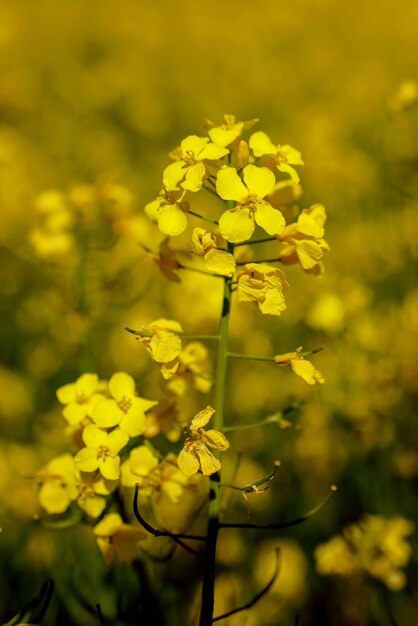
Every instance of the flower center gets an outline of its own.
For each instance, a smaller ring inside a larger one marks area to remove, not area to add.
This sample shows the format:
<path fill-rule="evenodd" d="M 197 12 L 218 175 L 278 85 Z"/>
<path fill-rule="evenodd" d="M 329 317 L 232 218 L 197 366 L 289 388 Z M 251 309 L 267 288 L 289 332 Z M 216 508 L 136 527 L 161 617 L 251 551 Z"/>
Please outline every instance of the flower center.
<path fill-rule="evenodd" d="M 100 446 L 98 449 L 97 456 L 98 459 L 102 459 L 105 460 L 109 455 L 110 457 L 110 452 L 108 448 L 104 446 Z"/>
<path fill-rule="evenodd" d="M 117 403 L 119 408 L 125 413 L 127 413 L 132 406 L 132 401 L 130 398 L 122 397 Z"/>
<path fill-rule="evenodd" d="M 191 151 L 186 151 L 186 152 L 183 156 L 183 160 L 185 161 L 187 165 L 192 166 L 196 164 L 197 162 L 197 160 L 195 154 Z"/>

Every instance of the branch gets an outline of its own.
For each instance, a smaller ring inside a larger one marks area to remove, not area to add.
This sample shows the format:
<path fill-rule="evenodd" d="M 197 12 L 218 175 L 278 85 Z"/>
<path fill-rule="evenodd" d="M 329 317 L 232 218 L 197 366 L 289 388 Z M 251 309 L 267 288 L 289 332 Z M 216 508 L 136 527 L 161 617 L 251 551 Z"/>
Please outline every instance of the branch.
<path fill-rule="evenodd" d="M 218 221 L 201 215 L 193 211 L 190 210 L 186 212 L 190 213 L 189 214 L 201 219 L 204 221 L 205 221 L 212 224 L 218 224 Z M 206 189 L 209 191 L 209 190 L 207 187 Z"/>
<path fill-rule="evenodd" d="M 174 538 L 185 539 L 200 541 L 206 541 L 206 536 L 193 535 L 189 535 L 180 533 L 170 533 L 172 532 L 156 529 L 149 524 L 142 516 L 139 511 L 138 502 L 139 487 L 138 483 L 135 487 L 135 490 L 133 502 L 133 508 L 134 514 L 137 520 L 143 527 L 143 528 L 156 537 L 163 536 Z"/>
<path fill-rule="evenodd" d="M 265 587 L 250 601 L 244 605 L 219 616 L 213 618 L 213 622 L 221 620 L 226 618 L 236 613 L 252 608 L 270 589 L 274 583 L 278 575 L 279 571 L 279 557 L 280 549 L 275 547 L 275 555 L 276 559 L 275 564 L 275 569 L 272 577 Z"/>
<path fill-rule="evenodd" d="M 332 485 L 328 494 L 325 499 L 312 509 L 299 517 L 281 523 L 273 524 L 260 524 L 238 523 L 220 523 L 219 528 L 246 528 L 270 530 L 271 529 L 281 529 L 298 525 L 302 523 L 320 511 L 331 498 L 337 490 L 337 486 Z"/>
<path fill-rule="evenodd" d="M 246 241 L 238 243 L 235 244 L 236 247 L 240 246 L 247 245 L 259 244 L 273 241 L 277 241 L 277 237 L 275 236 L 271 236 L 273 237 L 267 237 L 262 239 L 250 241 Z"/>
<path fill-rule="evenodd" d="M 160 528 L 165 531 L 166 529 L 156 504 L 150 496 L 148 500 L 155 521 Z M 195 556 L 200 557 L 200 553 L 196 550 L 191 547 L 183 541 L 177 537 L 172 536 L 172 538 L 175 543 L 181 547 L 186 551 L 194 555 Z"/>
<path fill-rule="evenodd" d="M 99 619 L 101 626 L 107 626 L 107 623 L 102 613 L 101 608 L 99 602 L 97 605 L 96 603 L 96 608 Z"/>

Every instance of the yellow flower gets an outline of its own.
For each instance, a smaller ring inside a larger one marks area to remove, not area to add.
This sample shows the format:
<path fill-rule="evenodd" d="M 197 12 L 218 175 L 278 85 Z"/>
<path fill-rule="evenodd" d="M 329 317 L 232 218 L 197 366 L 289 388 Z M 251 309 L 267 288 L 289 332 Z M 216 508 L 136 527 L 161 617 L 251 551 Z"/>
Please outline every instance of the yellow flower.
<path fill-rule="evenodd" d="M 119 425 L 119 428 L 130 437 L 135 437 L 141 435 L 144 431 L 146 427 L 146 418 L 145 413 L 158 402 L 141 398 L 136 395 L 135 383 L 132 377 L 125 373 L 121 372 L 114 373 L 109 382 L 109 392 L 112 398 L 104 398 L 97 402 L 92 413 L 92 418 L 96 425 L 102 428 L 109 428 Z"/>
<path fill-rule="evenodd" d="M 406 80 L 401 83 L 398 88 L 389 101 L 389 107 L 393 112 L 398 113 L 402 111 L 410 109 L 418 103 L 418 83 L 414 80 Z"/>
<path fill-rule="evenodd" d="M 69 454 L 64 454 L 51 460 L 37 475 L 37 480 L 40 485 L 39 496 L 38 494 L 40 505 L 50 514 L 59 514 L 65 512 L 70 505 L 78 496 L 77 479 L 79 474 L 75 465 L 75 461 L 73 456 Z"/>
<path fill-rule="evenodd" d="M 114 491 L 118 484 L 117 480 L 112 481 L 104 479 L 101 475 L 86 473 L 82 473 L 77 483 L 78 494 L 77 503 L 90 517 L 95 518 L 100 516 L 103 512 L 106 506 L 106 497 Z"/>
<path fill-rule="evenodd" d="M 181 340 L 178 334 L 183 332 L 180 324 L 172 320 L 160 319 L 150 323 L 147 327 L 141 325 L 139 332 L 142 334 L 136 338 L 144 344 L 153 359 L 161 369 L 163 377 L 167 379 L 174 375 L 178 367 L 178 357 L 182 349 Z"/>
<path fill-rule="evenodd" d="M 182 190 L 171 189 L 164 186 L 156 199 L 145 206 L 145 212 L 152 221 L 157 223 L 160 231 L 169 236 L 176 236 L 181 234 L 187 228 L 187 218 L 185 214 L 189 208 L 189 204 L 184 199 L 186 191 Z"/>
<path fill-rule="evenodd" d="M 63 411 L 64 416 L 71 426 L 81 423 L 87 417 L 91 417 L 94 408 L 96 404 L 102 397 L 100 393 L 103 389 L 103 383 L 98 380 L 98 375 L 90 373 L 85 373 L 77 379 L 75 383 L 66 384 L 58 389 L 56 393 L 58 399 L 62 404 L 66 405 Z"/>
<path fill-rule="evenodd" d="M 161 401 L 147 413 L 147 425 L 144 434 L 145 437 L 150 438 L 154 437 L 161 433 L 170 441 L 174 442 L 179 440 L 183 429 L 182 423 L 180 420 L 180 414 L 174 402 L 165 399 Z"/>
<path fill-rule="evenodd" d="M 181 143 L 179 148 L 174 154 L 176 161 L 170 165 L 164 170 L 163 177 L 163 185 L 168 189 L 177 189 L 179 184 L 184 189 L 196 192 L 201 189 L 206 171 L 204 160 L 216 160 L 221 158 L 230 152 L 223 147 L 214 143 L 210 143 L 208 138 L 191 135 L 184 139 Z"/>
<path fill-rule="evenodd" d="M 243 183 L 235 168 L 225 166 L 218 172 L 216 184 L 217 193 L 223 199 L 237 202 L 235 207 L 224 212 L 219 221 L 220 232 L 225 239 L 235 244 L 249 239 L 255 230 L 255 224 L 261 226 L 268 234 L 275 235 L 279 234 L 285 226 L 285 221 L 281 212 L 273 207 L 264 198 L 272 192 L 275 186 L 275 176 L 268 168 L 260 167 L 250 164 L 243 169 Z"/>
<path fill-rule="evenodd" d="M 300 182 L 299 175 L 292 165 L 304 165 L 300 152 L 291 146 L 289 145 L 274 145 L 266 133 L 259 131 L 251 135 L 249 141 L 249 145 L 256 157 L 260 157 L 266 155 L 272 155 L 278 170 L 289 174 L 292 180 L 296 183 Z"/>
<path fill-rule="evenodd" d="M 125 524 L 119 514 L 115 513 L 109 513 L 96 525 L 93 531 L 97 539 L 97 544 L 107 563 L 110 563 L 115 560 L 126 563 L 130 563 L 138 556 L 137 543 L 144 540 L 148 537 L 144 530 L 129 524 Z"/>
<path fill-rule="evenodd" d="M 316 204 L 311 207 L 302 211 L 296 223 L 288 225 L 278 237 L 278 240 L 285 244 L 285 248 L 280 252 L 280 260 L 285 264 L 299 263 L 305 271 L 318 274 L 323 272 L 322 258 L 325 251 L 329 251 L 329 247 L 326 241 L 322 238 L 324 234 L 324 224 L 326 220 L 326 214 L 325 209 L 321 204 Z"/>
<path fill-rule="evenodd" d="M 209 120 L 207 120 L 207 124 L 210 128 L 208 133 L 212 141 L 217 144 L 224 147 L 230 146 L 233 142 L 241 136 L 243 131 L 252 127 L 259 121 L 255 119 L 244 122 L 237 122 L 235 116 L 231 114 L 224 114 L 224 123 L 217 126 Z"/>
<path fill-rule="evenodd" d="M 302 378 L 309 384 L 312 385 L 316 383 L 324 383 L 325 380 L 323 376 L 314 366 L 310 361 L 306 361 L 301 353 L 302 349 L 300 346 L 295 352 L 286 353 L 282 355 L 277 355 L 274 357 L 277 364 L 281 366 L 285 366 L 290 365 L 294 373 Z"/>
<path fill-rule="evenodd" d="M 143 445 L 132 449 L 127 460 L 121 465 L 121 485 L 128 487 L 132 487 L 137 484 L 142 487 L 146 484 L 146 480 L 151 471 L 159 464 L 158 458 L 153 453 L 147 446 Z M 149 491 L 147 495 L 152 494 Z"/>
<path fill-rule="evenodd" d="M 39 256 L 46 257 L 66 254 L 74 247 L 74 240 L 70 230 L 73 223 L 73 217 L 68 208 L 64 194 L 55 190 L 47 190 L 38 195 L 35 201 L 34 206 L 39 222 L 40 223 L 29 232 L 29 239 L 31 244 Z"/>
<path fill-rule="evenodd" d="M 237 290 L 239 302 L 257 302 L 260 309 L 264 314 L 280 315 L 286 307 L 283 291 L 289 287 L 284 273 L 278 268 L 262 263 L 249 263 L 244 266 L 243 271 L 238 274 L 238 283 Z"/>
<path fill-rule="evenodd" d="M 213 383 L 213 379 L 209 372 L 208 353 L 208 349 L 201 342 L 190 342 L 182 351 L 179 356 L 179 365 L 177 371 L 166 384 L 167 389 L 179 396 L 184 395 L 189 384 L 202 393 L 208 393 L 212 387 Z"/>
<path fill-rule="evenodd" d="M 215 430 L 205 431 L 203 427 L 208 423 L 214 413 L 214 409 L 209 406 L 197 414 L 192 420 L 190 428 L 191 437 L 186 439 L 184 446 L 178 457 L 178 464 L 180 469 L 186 476 L 190 476 L 198 472 L 199 467 L 204 475 L 210 475 L 220 470 L 221 466 L 220 462 L 210 451 L 207 447 L 208 445 L 216 450 L 223 451 L 229 449 L 229 443 L 223 434 Z"/>
<path fill-rule="evenodd" d="M 232 276 L 235 271 L 235 260 L 233 255 L 223 250 L 218 250 L 216 237 L 211 233 L 202 228 L 194 228 L 191 239 L 192 243 L 192 252 L 198 256 L 203 256 L 205 266 L 209 271 L 226 276 Z"/>
<path fill-rule="evenodd" d="M 82 437 L 86 447 L 81 449 L 76 455 L 74 460 L 77 468 L 86 472 L 91 472 L 99 469 L 103 477 L 112 480 L 118 479 L 120 474 L 120 459 L 118 454 L 123 447 L 129 442 L 129 436 L 118 428 L 115 429 L 108 434 L 91 423 L 83 431 Z"/>

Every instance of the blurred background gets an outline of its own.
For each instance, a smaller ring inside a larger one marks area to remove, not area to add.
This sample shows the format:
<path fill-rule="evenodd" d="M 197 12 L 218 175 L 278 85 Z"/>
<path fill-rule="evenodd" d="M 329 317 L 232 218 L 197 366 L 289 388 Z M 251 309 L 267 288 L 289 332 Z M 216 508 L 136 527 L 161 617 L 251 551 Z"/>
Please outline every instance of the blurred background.
<path fill-rule="evenodd" d="M 321 278 L 305 274 L 297 267 L 288 268 L 287 310 L 280 319 L 264 319 L 256 307 L 234 307 L 232 324 L 233 349 L 261 354 L 285 353 L 303 345 L 305 349 L 326 348 L 313 359 L 327 381 L 313 389 L 285 368 L 237 362 L 230 369 L 227 405 L 231 423 L 250 423 L 299 401 L 301 406 L 286 429 L 271 425 L 231 436 L 233 450 L 242 452 L 239 485 L 269 473 L 276 458 L 282 462 L 269 492 L 250 497 L 254 520 L 265 522 L 297 516 L 322 500 L 333 483 L 339 491 L 321 512 L 300 526 L 279 532 L 224 532 L 220 539 L 217 614 L 235 607 L 265 585 L 274 567 L 274 546 L 281 546 L 281 573 L 269 594 L 250 612 L 232 617 L 224 623 L 265 626 L 292 625 L 297 614 L 303 626 L 411 625 L 418 610 L 416 537 L 413 533 L 418 469 L 416 406 L 418 391 L 418 288 L 416 284 L 418 225 L 418 70 L 417 43 L 418 4 L 412 0 L 354 0 L 349 3 L 315 0 L 195 3 L 190 1 L 81 0 L 0 1 L 0 290 L 1 294 L 0 365 L 0 616 L 7 622 L 51 575 L 58 589 L 44 624 L 98 624 L 88 608 L 101 601 L 111 615 L 118 588 L 133 585 L 126 567 L 106 567 L 88 528 L 77 525 L 61 530 L 35 522 L 39 511 L 34 475 L 45 462 L 68 449 L 56 389 L 90 370 L 105 378 L 122 369 L 135 377 L 140 395 L 159 398 L 160 374 L 152 368 L 147 355 L 123 330 L 161 317 L 177 319 L 188 333 L 213 332 L 219 318 L 220 280 L 183 274 L 181 284 L 168 282 L 138 243 L 157 249 L 162 237 L 143 215 L 143 206 L 157 195 L 168 154 L 187 134 L 202 134 L 206 117 L 220 124 L 223 113 L 233 113 L 241 120 L 260 118 L 259 126 L 277 143 L 294 145 L 303 155 L 301 208 L 323 202 L 328 214 L 326 237 L 331 249 Z M 172 612 L 170 625 L 184 618 L 179 606 L 191 606 L 187 619 L 192 622 L 198 572 L 182 554 L 175 563 L 146 565 L 156 601 L 166 593 Z M 352 569 L 342 534 L 345 528 L 363 566 Z M 198 395 L 180 399 L 186 415 L 206 404 Z M 237 498 L 227 518 L 246 520 L 246 505 Z M 352 525 L 361 522 L 364 533 L 357 542 Z M 225 458 L 226 471 L 232 472 L 234 453 Z M 174 248 L 188 244 L 181 237 L 173 241 Z"/>

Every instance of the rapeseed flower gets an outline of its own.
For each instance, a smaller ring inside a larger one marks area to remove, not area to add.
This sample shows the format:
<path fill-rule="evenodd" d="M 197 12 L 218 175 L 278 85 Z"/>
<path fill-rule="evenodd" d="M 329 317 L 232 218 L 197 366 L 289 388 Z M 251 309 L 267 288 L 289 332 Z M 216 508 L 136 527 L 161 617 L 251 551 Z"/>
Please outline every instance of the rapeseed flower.
<path fill-rule="evenodd" d="M 145 540 L 148 536 L 144 530 L 129 524 L 125 524 L 118 513 L 109 513 L 94 527 L 93 532 L 97 539 L 98 546 L 108 564 L 116 560 L 120 562 L 131 563 L 138 555 L 137 543 L 141 541 Z"/>
<path fill-rule="evenodd" d="M 281 366 L 286 366 L 290 365 L 294 373 L 302 378 L 309 384 L 312 385 L 316 383 L 324 383 L 325 380 L 323 376 L 314 366 L 310 361 L 306 361 L 301 353 L 302 349 L 300 346 L 296 351 L 275 356 L 274 358 L 276 363 Z"/>
<path fill-rule="evenodd" d="M 104 383 L 100 381 L 97 375 L 92 373 L 85 373 L 78 378 L 75 383 L 67 384 L 59 388 L 56 392 L 57 397 L 61 404 L 66 405 L 63 411 L 63 415 L 70 425 L 76 425 L 81 423 L 86 417 L 91 418 L 93 410 L 97 402 L 104 396 L 99 395 L 104 389 Z"/>
<path fill-rule="evenodd" d="M 271 155 L 278 170 L 289 174 L 292 180 L 296 183 L 300 183 L 300 178 L 293 165 L 304 165 L 301 153 L 290 145 L 274 145 L 268 135 L 262 131 L 257 131 L 250 136 L 249 145 L 253 152 L 255 157 L 261 157 L 265 155 Z"/>
<path fill-rule="evenodd" d="M 326 214 L 324 206 L 319 204 L 315 204 L 311 207 L 303 210 L 299 216 L 296 222 L 285 227 L 283 231 L 277 236 L 278 240 L 285 244 L 285 248 L 280 252 L 280 260 L 285 264 L 299 263 L 305 271 L 318 274 L 323 272 L 322 258 L 324 253 L 330 250 L 327 242 L 323 239 L 324 231 L 324 224 L 326 220 Z"/>
<path fill-rule="evenodd" d="M 115 480 L 119 478 L 120 474 L 120 459 L 118 455 L 121 450 L 129 441 L 129 436 L 124 432 L 118 428 L 108 433 L 98 428 L 97 426 L 90 424 L 83 430 L 82 439 L 86 446 L 77 453 L 74 460 L 76 467 L 82 471 L 88 472 L 92 472 L 98 469 L 103 477 L 110 480 Z"/>
<path fill-rule="evenodd" d="M 40 486 L 38 497 L 41 506 L 50 514 L 59 514 L 65 512 L 78 495 L 77 482 L 79 474 L 76 467 L 74 457 L 70 454 L 64 454 L 53 459 L 41 470 L 37 473 L 37 481 Z"/>
<path fill-rule="evenodd" d="M 187 226 L 187 220 L 186 213 L 189 209 L 189 205 L 185 198 L 186 192 L 184 189 L 180 190 L 175 187 L 173 189 L 164 185 L 156 199 L 149 203 L 145 207 L 145 212 L 152 221 L 157 223 L 160 231 L 164 234 L 170 236 L 177 236 L 184 232 Z"/>
<path fill-rule="evenodd" d="M 272 171 L 264 167 L 260 167 L 250 164 L 243 169 L 243 182 L 235 168 L 226 166 L 222 167 L 217 176 L 216 189 L 219 196 L 225 200 L 237 202 L 235 207 L 224 212 L 219 221 L 220 232 L 225 239 L 233 243 L 238 243 L 250 239 L 255 229 L 255 224 L 260 225 L 269 235 L 276 235 L 282 232 L 285 226 L 285 221 L 281 212 L 273 207 L 264 198 L 273 192 L 275 185 L 275 177 Z"/>
<path fill-rule="evenodd" d="M 211 161 L 219 159 L 228 154 L 230 152 L 224 147 L 210 142 L 209 138 L 192 135 L 184 139 L 181 143 L 179 148 L 172 153 L 175 162 L 170 165 L 164 170 L 163 177 L 163 184 L 165 188 L 170 190 L 177 189 L 179 185 L 184 189 L 189 191 L 196 192 L 201 189 L 206 172 L 205 161 L 207 160 Z"/>
<path fill-rule="evenodd" d="M 260 309 L 264 314 L 276 315 L 280 315 L 286 307 L 283 291 L 289 287 L 284 273 L 279 268 L 262 263 L 248 263 L 238 275 L 237 280 L 238 280 L 237 291 L 239 301 L 244 302 L 257 302 Z"/>
<path fill-rule="evenodd" d="M 141 326 L 137 334 L 137 340 L 144 344 L 155 363 L 160 367 L 163 377 L 166 379 L 170 378 L 177 371 L 179 363 L 178 358 L 182 348 L 181 340 L 178 334 L 183 332 L 180 324 L 173 320 L 159 319 L 150 323 L 147 327 Z"/>
<path fill-rule="evenodd" d="M 208 446 L 216 450 L 223 451 L 229 449 L 229 443 L 226 438 L 221 432 L 214 430 L 205 431 L 204 427 L 210 420 L 215 410 L 209 406 L 197 414 L 192 420 L 190 428 L 191 437 L 187 438 L 183 448 L 178 457 L 178 465 L 181 470 L 186 476 L 190 476 L 198 472 L 199 467 L 204 475 L 210 475 L 220 470 L 222 466 L 220 462 L 207 447 Z"/>
<path fill-rule="evenodd" d="M 130 437 L 140 436 L 146 428 L 146 418 L 145 413 L 158 402 L 149 400 L 137 396 L 136 392 L 135 383 L 132 377 L 122 372 L 118 372 L 112 375 L 108 385 L 108 391 L 111 397 L 107 398 L 104 397 L 96 403 L 92 413 L 92 418 L 96 425 L 102 428 L 110 428 L 118 425 L 120 429 Z"/>
<path fill-rule="evenodd" d="M 207 124 L 210 128 L 208 134 L 212 141 L 218 145 L 225 147 L 229 146 L 242 135 L 243 131 L 248 129 L 255 125 L 259 119 L 255 119 L 243 122 L 237 122 L 235 116 L 231 114 L 224 114 L 224 122 L 218 126 L 209 120 L 207 120 Z"/>
<path fill-rule="evenodd" d="M 187 344 L 178 357 L 179 364 L 176 373 L 166 382 L 166 388 L 177 396 L 183 396 L 189 385 L 202 393 L 208 393 L 212 387 L 213 383 L 213 379 L 209 371 L 209 353 L 207 347 L 198 341 L 194 341 Z"/>
<path fill-rule="evenodd" d="M 202 228 L 194 228 L 191 239 L 192 245 L 191 251 L 198 256 L 202 256 L 204 261 L 205 267 L 210 271 L 223 276 L 232 276 L 235 271 L 235 260 L 233 255 L 227 251 L 218 249 L 216 237 L 213 234 Z"/>

